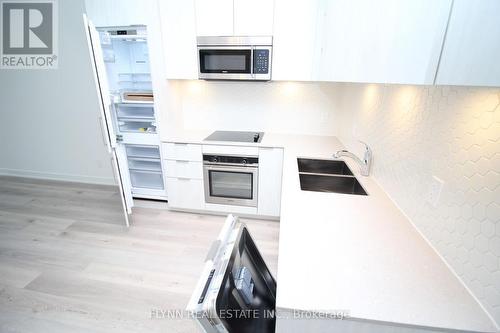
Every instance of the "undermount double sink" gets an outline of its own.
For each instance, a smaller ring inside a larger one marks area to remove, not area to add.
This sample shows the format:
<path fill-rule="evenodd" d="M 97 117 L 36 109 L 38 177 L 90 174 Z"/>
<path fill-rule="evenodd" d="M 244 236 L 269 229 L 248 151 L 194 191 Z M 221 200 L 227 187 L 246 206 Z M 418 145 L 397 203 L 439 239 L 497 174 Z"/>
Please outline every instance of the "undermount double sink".
<path fill-rule="evenodd" d="M 368 195 L 357 179 L 354 176 L 352 172 L 344 161 L 340 160 L 329 160 L 313 159 L 297 158 L 300 182 L 301 189 L 306 191 L 329 192 L 356 195 Z"/>

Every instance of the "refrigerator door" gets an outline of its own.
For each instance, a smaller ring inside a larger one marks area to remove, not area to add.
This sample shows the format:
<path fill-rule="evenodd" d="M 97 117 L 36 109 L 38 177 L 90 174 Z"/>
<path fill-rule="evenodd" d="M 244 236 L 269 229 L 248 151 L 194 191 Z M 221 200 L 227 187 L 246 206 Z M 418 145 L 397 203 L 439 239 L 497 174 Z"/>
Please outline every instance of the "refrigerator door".
<path fill-rule="evenodd" d="M 126 225 L 129 226 L 129 216 L 133 202 L 130 181 L 126 178 L 126 174 L 120 166 L 122 164 L 126 167 L 126 155 L 121 150 L 116 141 L 116 135 L 113 126 L 110 108 L 111 108 L 111 102 L 108 85 L 106 77 L 103 57 L 99 39 L 99 35 L 93 24 L 88 19 L 84 13 L 83 18 L 90 55 L 96 88 L 96 92 L 99 98 L 100 120 L 101 127 L 106 145 L 111 157 L 113 171 L 118 184 L 125 218 Z"/>
<path fill-rule="evenodd" d="M 217 332 L 242 333 L 258 332 L 265 333 L 275 332 L 275 309 L 276 283 L 258 250 L 245 224 L 239 222 L 237 217 L 229 215 L 223 228 L 208 254 L 202 274 L 188 304 L 187 309 L 198 323 L 201 328 L 201 332 L 213 333 Z"/>

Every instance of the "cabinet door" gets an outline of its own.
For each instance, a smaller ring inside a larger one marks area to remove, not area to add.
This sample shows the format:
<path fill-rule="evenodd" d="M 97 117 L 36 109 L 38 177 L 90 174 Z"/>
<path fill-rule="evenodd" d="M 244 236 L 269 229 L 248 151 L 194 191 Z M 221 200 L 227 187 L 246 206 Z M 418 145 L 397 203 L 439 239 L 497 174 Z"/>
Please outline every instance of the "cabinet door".
<path fill-rule="evenodd" d="M 201 210 L 205 209 L 203 180 L 199 179 L 181 178 L 172 178 L 168 177 L 166 183 L 169 202 L 169 207 L 175 209 L 175 208 L 182 209 L 192 209 Z"/>
<path fill-rule="evenodd" d="M 308 81 L 313 80 L 313 65 L 320 53 L 317 43 L 317 32 L 319 28 L 319 11 L 321 0 L 275 0 L 273 46 L 273 64 L 272 80 L 287 80 Z"/>
<path fill-rule="evenodd" d="M 185 0 L 181 1 L 175 0 L 163 0 L 159 2 L 164 57 L 166 78 L 169 79 L 198 79 L 197 51 L 196 42 L 195 15 L 194 0 Z"/>
<path fill-rule="evenodd" d="M 273 22 L 274 0 L 234 0 L 234 35 L 239 36 L 273 36 Z"/>
<path fill-rule="evenodd" d="M 494 86 L 500 86 L 500 0 L 455 0 L 454 2 L 437 77 L 436 84 L 449 85 Z"/>
<path fill-rule="evenodd" d="M 97 95 L 99 99 L 99 106 L 101 122 L 107 148 L 111 158 L 112 170 L 119 187 L 119 192 L 123 208 L 126 226 L 129 227 L 129 219 L 128 215 L 132 213 L 133 202 L 130 182 L 127 176 L 128 167 L 126 161 L 126 156 L 123 151 L 123 146 L 116 143 L 116 139 L 111 122 L 111 116 L 109 106 L 110 101 L 109 96 L 109 88 L 108 88 L 102 51 L 99 39 L 99 35 L 94 25 L 90 22 L 85 14 L 83 14 L 83 19 L 87 40 L 89 52 Z"/>
<path fill-rule="evenodd" d="M 96 26 L 122 26 L 147 24 L 151 10 L 156 4 L 155 0 L 104 0 L 85 0 L 86 12 L 88 16 Z"/>
<path fill-rule="evenodd" d="M 233 35 L 233 0 L 195 0 L 196 18 L 196 32 L 198 36 L 229 36 Z"/>
<path fill-rule="evenodd" d="M 324 2 L 322 10 L 324 14 L 322 33 L 322 52 L 320 64 L 315 75 L 319 80 L 334 81 L 416 84 L 433 84 L 451 6 L 451 0 L 381 0 L 377 1 L 367 0 L 332 0 Z"/>
<path fill-rule="evenodd" d="M 259 148 L 259 160 L 258 209 L 258 214 L 268 216 L 280 216 L 282 178 L 283 160 L 283 149 L 279 148 Z"/>

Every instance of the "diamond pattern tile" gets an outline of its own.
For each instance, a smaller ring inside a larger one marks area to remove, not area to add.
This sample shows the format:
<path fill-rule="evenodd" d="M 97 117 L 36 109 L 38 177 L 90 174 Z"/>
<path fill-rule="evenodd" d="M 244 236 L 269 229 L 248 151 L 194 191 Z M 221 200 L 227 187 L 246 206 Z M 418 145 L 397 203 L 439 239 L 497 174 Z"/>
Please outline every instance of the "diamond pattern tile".
<path fill-rule="evenodd" d="M 500 325 L 500 89 L 467 87 L 426 87 L 385 85 L 381 86 L 365 85 L 346 85 L 342 91 L 342 97 L 337 106 L 342 114 L 338 131 L 346 143 L 358 139 L 368 142 L 373 150 L 375 159 L 373 171 L 374 177 L 433 244 Z M 437 208 L 427 201 L 432 176 L 436 176 L 445 182 Z M 356 149 L 356 144 L 350 144 L 348 148 Z"/>

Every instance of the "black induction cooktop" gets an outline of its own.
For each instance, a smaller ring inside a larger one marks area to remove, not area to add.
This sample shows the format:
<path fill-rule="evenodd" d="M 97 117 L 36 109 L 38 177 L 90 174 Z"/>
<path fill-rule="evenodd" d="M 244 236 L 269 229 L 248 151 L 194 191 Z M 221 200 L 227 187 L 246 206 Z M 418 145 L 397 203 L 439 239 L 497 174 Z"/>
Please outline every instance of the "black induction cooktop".
<path fill-rule="evenodd" d="M 264 132 L 256 132 L 234 131 L 215 131 L 204 140 L 207 141 L 226 141 L 235 142 L 256 143 L 260 143 L 264 135 Z"/>

